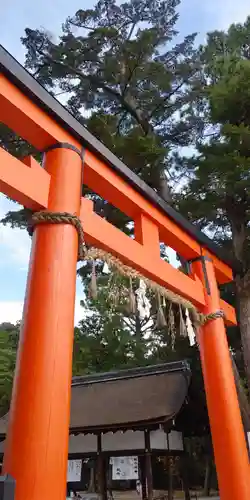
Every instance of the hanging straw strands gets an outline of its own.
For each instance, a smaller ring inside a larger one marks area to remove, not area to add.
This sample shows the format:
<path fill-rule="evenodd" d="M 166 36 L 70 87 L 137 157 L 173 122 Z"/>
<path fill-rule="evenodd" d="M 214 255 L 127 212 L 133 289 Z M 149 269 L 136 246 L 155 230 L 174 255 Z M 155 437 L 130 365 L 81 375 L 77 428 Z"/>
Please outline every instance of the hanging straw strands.
<path fill-rule="evenodd" d="M 202 323 L 202 316 L 191 302 L 176 294 L 144 276 L 138 271 L 124 264 L 115 256 L 101 249 L 92 247 L 86 250 L 84 260 L 89 261 L 101 260 L 107 263 L 109 267 L 117 270 L 122 275 L 131 279 L 139 279 L 143 280 L 149 289 L 156 293 L 158 300 L 158 316 L 157 320 L 160 326 L 166 326 L 166 320 L 162 307 L 161 298 L 165 298 L 168 302 L 176 304 L 183 307 L 184 309 L 188 309 L 193 321 L 195 327 Z"/>
<path fill-rule="evenodd" d="M 157 322 L 162 324 L 166 322 L 162 307 L 162 299 L 166 299 L 169 303 L 179 305 L 179 307 L 185 310 L 193 324 L 195 328 L 209 321 L 224 317 L 223 311 L 219 310 L 207 315 L 201 314 L 191 302 L 177 294 L 163 287 L 157 283 L 144 276 L 138 271 L 129 266 L 125 265 L 120 259 L 105 251 L 94 247 L 87 248 L 84 239 L 84 235 L 81 221 L 76 215 L 65 212 L 56 212 L 42 211 L 33 214 L 28 228 L 31 235 L 35 225 L 42 224 L 69 224 L 74 225 L 78 233 L 78 260 L 85 261 L 93 261 L 92 268 L 90 290 L 93 297 L 97 297 L 97 290 L 95 260 L 101 260 L 109 266 L 117 271 L 121 275 L 130 278 L 130 287 L 131 311 L 137 303 L 134 303 L 135 298 L 133 293 L 132 280 L 134 279 L 143 280 L 147 288 L 154 292 L 158 298 L 159 306 Z M 174 314 L 171 307 L 169 313 L 169 323 L 171 328 L 174 329 Z M 180 311 L 180 324 L 181 326 L 183 316 L 182 311 Z"/>

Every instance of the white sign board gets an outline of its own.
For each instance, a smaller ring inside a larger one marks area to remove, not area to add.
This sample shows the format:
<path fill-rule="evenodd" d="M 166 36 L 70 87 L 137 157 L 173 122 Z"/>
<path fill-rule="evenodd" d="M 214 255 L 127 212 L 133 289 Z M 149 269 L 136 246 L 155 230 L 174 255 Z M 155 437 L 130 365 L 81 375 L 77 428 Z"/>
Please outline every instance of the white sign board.
<path fill-rule="evenodd" d="M 138 473 L 138 457 L 136 456 L 128 456 L 126 457 L 112 457 L 110 461 L 112 464 L 112 479 L 115 480 L 137 480 L 139 476 Z"/>
<path fill-rule="evenodd" d="M 67 478 L 67 482 L 79 482 L 81 481 L 82 461 L 83 460 L 68 460 Z"/>

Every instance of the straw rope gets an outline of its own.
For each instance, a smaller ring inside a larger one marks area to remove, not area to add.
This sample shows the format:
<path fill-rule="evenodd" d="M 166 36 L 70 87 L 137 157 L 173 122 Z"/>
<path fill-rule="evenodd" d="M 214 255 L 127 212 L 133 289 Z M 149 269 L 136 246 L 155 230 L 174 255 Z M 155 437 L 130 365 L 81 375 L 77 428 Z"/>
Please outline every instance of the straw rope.
<path fill-rule="evenodd" d="M 76 228 L 78 235 L 78 260 L 83 261 L 94 261 L 99 259 L 107 263 L 111 268 L 115 268 L 121 275 L 131 278 L 142 279 L 149 288 L 166 299 L 170 302 L 181 306 L 189 311 L 195 326 L 197 327 L 213 320 L 224 318 L 224 312 L 221 310 L 216 311 L 207 315 L 202 315 L 190 301 L 158 284 L 154 281 L 146 277 L 138 271 L 131 267 L 125 264 L 118 258 L 102 249 L 93 247 L 87 248 L 84 238 L 84 233 L 80 219 L 74 214 L 66 212 L 57 212 L 41 211 L 33 214 L 28 227 L 29 229 L 29 233 L 32 234 L 35 226 L 41 224 L 68 224 L 72 225 Z"/>
<path fill-rule="evenodd" d="M 68 224 L 72 225 L 76 228 L 78 235 L 78 260 L 85 260 L 86 247 L 84 239 L 84 234 L 81 222 L 78 216 L 67 212 L 51 212 L 41 211 L 33 214 L 31 220 L 28 225 L 28 229 L 30 234 L 32 235 L 33 231 L 35 225 L 48 224 Z"/>

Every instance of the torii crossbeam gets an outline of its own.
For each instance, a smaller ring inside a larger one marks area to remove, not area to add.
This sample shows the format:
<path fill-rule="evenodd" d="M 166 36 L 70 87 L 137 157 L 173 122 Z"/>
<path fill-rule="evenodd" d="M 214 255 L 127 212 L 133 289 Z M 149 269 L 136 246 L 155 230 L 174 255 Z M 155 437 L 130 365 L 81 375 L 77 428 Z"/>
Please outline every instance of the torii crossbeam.
<path fill-rule="evenodd" d="M 214 244 L 165 202 L 84 128 L 1 47 L 0 52 L 0 118 L 2 122 L 44 154 L 43 169 L 31 156 L 21 161 L 0 148 L 0 190 L 26 207 L 36 211 L 69 212 L 80 217 L 83 225 L 86 242 L 108 251 L 159 284 L 189 300 L 205 315 L 222 309 L 228 325 L 236 324 L 235 310 L 219 298 L 218 285 L 232 281 L 231 265 Z M 75 293 L 78 238 L 75 227 L 64 224 L 57 225 L 48 224 L 35 227 L 33 239 L 23 317 L 4 462 L 4 471 L 10 473 L 16 480 L 16 500 L 65 500 L 69 421 Z M 199 342 L 221 499 L 226 500 L 250 500 L 250 475 L 248 454 L 234 380 L 223 318 L 216 318 L 199 329 Z M 135 225 L 135 239 L 130 238 L 94 212 L 91 202 L 81 197 L 82 182 L 131 218 Z M 160 258 L 160 240 L 170 246 L 192 264 L 189 277 Z"/>

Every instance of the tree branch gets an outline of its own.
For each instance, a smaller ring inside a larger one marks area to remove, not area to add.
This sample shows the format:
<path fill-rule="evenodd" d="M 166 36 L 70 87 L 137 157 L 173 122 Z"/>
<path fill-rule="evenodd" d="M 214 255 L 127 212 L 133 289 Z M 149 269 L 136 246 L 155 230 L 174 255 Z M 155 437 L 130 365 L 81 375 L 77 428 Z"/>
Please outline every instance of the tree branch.
<path fill-rule="evenodd" d="M 122 318 L 127 327 L 132 331 L 135 332 L 135 327 L 130 323 L 126 321 L 128 319 L 124 317 Z"/>
<path fill-rule="evenodd" d="M 79 23 L 75 22 L 70 19 L 68 21 L 71 25 L 76 27 L 85 29 L 91 31 L 93 31 L 97 28 L 93 27 L 92 27 L 85 25 L 80 22 Z"/>
<path fill-rule="evenodd" d="M 88 80 L 97 86 L 98 86 L 114 97 L 117 101 L 121 103 L 122 105 L 127 111 L 137 122 L 140 126 L 145 134 L 146 136 L 149 132 L 151 127 L 147 120 L 146 121 L 142 115 L 142 111 L 134 107 L 133 104 L 129 103 L 119 92 L 112 88 L 107 85 L 97 77 L 93 75 L 85 75 L 79 70 L 64 62 L 54 60 L 50 55 L 42 53 L 39 53 L 51 63 L 58 65 L 66 69 L 72 73 L 76 75 L 82 80 Z"/>
<path fill-rule="evenodd" d="M 124 111 L 122 115 L 119 120 L 117 127 L 116 136 L 120 135 L 120 128 L 124 119 L 125 119 L 126 115 L 127 115 L 127 111 Z"/>
<path fill-rule="evenodd" d="M 175 94 L 176 94 L 181 87 L 186 83 L 184 79 L 176 88 L 161 100 L 158 104 L 152 111 L 149 116 L 149 119 L 153 117 L 154 114 L 163 104 L 164 103 L 168 100 Z M 174 104 L 175 103 L 171 104 L 174 105 Z"/>

